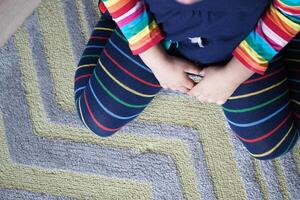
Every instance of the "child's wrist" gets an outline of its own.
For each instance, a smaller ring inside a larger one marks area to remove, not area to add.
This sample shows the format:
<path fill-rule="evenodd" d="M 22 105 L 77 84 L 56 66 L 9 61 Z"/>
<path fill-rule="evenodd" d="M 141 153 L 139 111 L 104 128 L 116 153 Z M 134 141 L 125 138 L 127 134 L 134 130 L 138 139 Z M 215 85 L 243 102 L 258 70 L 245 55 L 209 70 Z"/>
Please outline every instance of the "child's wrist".
<path fill-rule="evenodd" d="M 251 76 L 256 73 L 249 69 L 240 62 L 237 58 L 233 57 L 226 66 L 226 70 L 229 77 L 231 78 L 232 82 L 237 83 L 235 84 L 240 84 L 251 77 Z"/>
<path fill-rule="evenodd" d="M 160 43 L 158 43 L 144 52 L 138 55 L 140 56 L 140 57 L 143 61 L 149 68 L 154 69 L 161 67 L 164 63 L 169 62 L 169 58 L 168 55 L 163 48 Z"/>

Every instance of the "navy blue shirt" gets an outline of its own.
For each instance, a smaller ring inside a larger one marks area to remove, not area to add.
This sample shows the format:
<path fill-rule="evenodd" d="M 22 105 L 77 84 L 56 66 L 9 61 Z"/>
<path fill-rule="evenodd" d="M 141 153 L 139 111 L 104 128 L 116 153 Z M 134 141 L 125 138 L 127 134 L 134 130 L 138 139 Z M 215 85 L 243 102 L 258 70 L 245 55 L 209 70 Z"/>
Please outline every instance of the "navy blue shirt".
<path fill-rule="evenodd" d="M 165 40 L 170 41 L 177 42 L 176 49 L 178 55 L 204 66 L 206 65 L 220 63 L 229 61 L 232 57 L 231 53 L 255 27 L 257 22 L 272 2 L 272 0 L 203 0 L 200 2 L 189 5 L 180 4 L 174 0 L 145 0 L 149 8 L 149 12 L 151 12 L 161 29 L 165 34 Z M 202 47 L 196 42 L 197 38 L 201 38 Z M 191 38 L 195 38 L 193 43 Z"/>

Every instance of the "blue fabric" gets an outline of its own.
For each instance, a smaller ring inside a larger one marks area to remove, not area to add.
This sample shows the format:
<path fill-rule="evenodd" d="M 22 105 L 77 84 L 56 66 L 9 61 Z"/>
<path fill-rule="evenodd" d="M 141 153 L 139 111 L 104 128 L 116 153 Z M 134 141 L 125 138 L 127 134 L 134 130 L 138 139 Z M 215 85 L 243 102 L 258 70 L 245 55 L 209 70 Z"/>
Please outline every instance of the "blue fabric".
<path fill-rule="evenodd" d="M 179 3 L 174 0 L 165 0 L 161 1 L 153 0 L 144 0 L 148 5 L 150 11 L 165 34 L 166 36 L 166 40 L 178 41 L 179 45 L 177 51 L 185 58 L 200 64 L 206 65 L 220 62 L 227 61 L 232 57 L 231 54 L 235 47 L 254 29 L 256 24 L 263 13 L 268 8 L 272 1 L 270 0 L 206 0 L 190 5 L 184 5 Z M 191 43 L 190 37 L 201 37 L 204 42 L 204 48 L 200 48 L 197 43 Z"/>

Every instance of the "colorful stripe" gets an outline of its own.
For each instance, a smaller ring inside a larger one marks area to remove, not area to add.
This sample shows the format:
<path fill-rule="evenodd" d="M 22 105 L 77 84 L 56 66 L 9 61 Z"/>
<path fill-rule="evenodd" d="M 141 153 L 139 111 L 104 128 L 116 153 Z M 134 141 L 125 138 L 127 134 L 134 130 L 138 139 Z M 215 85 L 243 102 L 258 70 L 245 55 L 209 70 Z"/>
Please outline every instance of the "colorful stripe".
<path fill-rule="evenodd" d="M 138 96 L 144 97 L 147 98 L 156 96 L 156 92 L 155 94 L 145 94 L 137 91 L 129 87 L 124 83 L 123 83 L 120 81 L 110 73 L 108 69 L 103 65 L 100 59 L 99 60 L 98 62 L 99 64 L 103 70 L 113 81 L 126 90 Z"/>
<path fill-rule="evenodd" d="M 86 89 L 83 94 L 83 96 L 86 108 L 91 118 L 96 125 L 100 128 L 106 131 L 113 132 L 114 132 L 120 129 L 122 127 L 114 128 L 110 128 L 105 126 L 97 120 L 93 112 L 92 111 L 91 107 L 90 109 L 90 104 L 88 102 L 86 95 Z"/>
<path fill-rule="evenodd" d="M 88 127 L 83 116 L 81 105 L 81 100 L 82 96 L 81 95 L 78 99 L 78 101 L 75 101 L 78 103 L 78 107 L 80 116 L 80 118 L 85 127 L 91 131 L 92 133 L 92 130 L 90 130 L 89 125 Z"/>
<path fill-rule="evenodd" d="M 101 87 L 101 89 L 102 89 L 113 99 L 117 102 L 129 108 L 144 108 L 148 105 L 147 104 L 137 105 L 131 104 L 127 102 L 126 102 L 119 98 L 106 88 L 104 84 L 101 81 L 97 74 L 94 72 L 95 77 L 97 81 Z"/>
<path fill-rule="evenodd" d="M 83 78 L 86 78 L 91 76 L 91 74 L 86 74 L 76 77 L 75 81 L 77 81 Z"/>
<path fill-rule="evenodd" d="M 227 119 L 229 123 L 238 127 L 248 127 L 258 125 L 263 123 L 264 122 L 265 122 L 270 119 L 274 116 L 275 116 L 289 106 L 289 102 L 287 102 L 287 103 L 271 114 L 264 118 L 257 120 L 253 122 L 247 123 L 237 123 L 232 121 L 228 119 Z"/>
<path fill-rule="evenodd" d="M 99 106 L 108 114 L 113 117 L 117 118 L 118 119 L 127 120 L 138 116 L 138 114 L 133 115 L 129 116 L 122 116 L 115 113 L 111 111 L 106 107 L 104 105 L 97 96 L 91 84 L 91 78 L 89 81 L 89 86 L 94 97 Z"/>
<path fill-rule="evenodd" d="M 249 152 L 253 157 L 259 158 L 267 156 L 271 154 L 277 149 L 280 147 L 280 146 L 290 134 L 294 133 L 296 132 L 292 132 L 294 125 L 293 123 L 290 127 L 290 128 L 286 134 L 274 147 L 269 150 L 265 152 L 260 154 L 256 154 Z M 297 138 L 297 134 L 293 134 L 292 143 L 296 137 L 297 139 L 298 137 Z"/>
<path fill-rule="evenodd" d="M 283 65 L 281 68 L 275 71 L 270 73 L 263 76 L 258 77 L 254 79 L 247 80 L 242 83 L 242 85 L 247 84 L 258 81 L 258 80 L 262 80 L 272 76 L 279 73 L 284 73 L 285 69 L 285 68 Z"/>
<path fill-rule="evenodd" d="M 253 92 L 250 92 L 246 94 L 238 95 L 229 97 L 228 99 L 232 100 L 239 99 L 247 97 L 249 97 L 259 94 L 266 92 L 275 88 L 283 84 L 287 79 L 288 78 L 285 78 L 279 82 L 276 82 L 278 83 L 272 85 L 272 86 L 265 88 L 264 89 Z"/>
<path fill-rule="evenodd" d="M 250 139 L 244 138 L 239 135 L 238 134 L 238 138 L 245 142 L 252 143 L 258 142 L 268 138 L 274 134 L 275 132 L 279 130 L 279 128 L 283 126 L 292 115 L 292 113 L 290 113 L 290 114 L 286 116 L 284 120 L 272 130 L 269 132 L 261 136 L 254 138 Z"/>
<path fill-rule="evenodd" d="M 153 74 L 153 73 L 150 68 L 147 67 L 147 66 L 140 63 L 133 59 L 132 57 L 127 54 L 121 49 L 110 39 L 109 38 L 109 43 L 120 53 L 133 63 L 142 68 L 149 73 Z M 119 34 L 116 33 L 118 33 L 117 31 L 115 32 L 118 37 L 119 37 Z"/>
<path fill-rule="evenodd" d="M 161 41 L 164 37 L 161 31 L 151 15 L 147 12 L 146 5 L 143 1 L 135 0 L 103 0 L 99 2 L 99 8 L 103 11 L 108 11 L 114 20 L 129 43 L 129 46 L 134 56 L 135 55 L 140 54 Z"/>
<path fill-rule="evenodd" d="M 260 19 L 256 27 L 236 48 L 232 53 L 243 65 L 253 71 L 262 75 L 264 74 L 269 64 L 272 59 L 283 47 L 287 45 L 290 40 L 300 31 L 300 0 L 274 0 L 270 7 L 267 11 L 265 15 Z"/>
<path fill-rule="evenodd" d="M 227 112 L 238 113 L 242 113 L 256 110 L 260 108 L 262 108 L 271 104 L 287 95 L 289 91 L 287 91 L 283 93 L 276 97 L 272 99 L 262 103 L 255 106 L 250 107 L 241 109 L 230 109 L 223 107 L 223 111 L 224 110 Z"/>
<path fill-rule="evenodd" d="M 144 80 L 139 77 L 135 75 L 129 71 L 123 66 L 114 59 L 110 53 L 109 54 L 105 48 L 103 51 L 106 56 L 108 57 L 111 62 L 115 64 L 119 69 L 123 71 L 130 76 L 136 80 L 146 85 L 153 86 L 151 87 L 156 87 L 160 88 L 161 86 L 158 84 L 154 84 Z"/>

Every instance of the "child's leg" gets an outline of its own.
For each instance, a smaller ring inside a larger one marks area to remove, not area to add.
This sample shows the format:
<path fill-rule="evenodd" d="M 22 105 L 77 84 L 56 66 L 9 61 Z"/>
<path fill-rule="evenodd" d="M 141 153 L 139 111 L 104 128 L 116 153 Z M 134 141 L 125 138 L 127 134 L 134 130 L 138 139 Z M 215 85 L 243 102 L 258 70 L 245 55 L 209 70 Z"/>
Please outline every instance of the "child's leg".
<path fill-rule="evenodd" d="M 84 52 L 76 72 L 75 81 L 75 101 L 79 116 L 85 126 L 98 135 L 104 137 L 112 135 L 127 123 L 137 117 L 145 108 L 161 89 L 158 81 L 150 69 L 142 61 L 139 56 L 132 55 L 127 42 L 120 31 L 117 27 L 110 36 L 104 47 L 103 52 L 100 46 L 104 45 L 101 41 L 100 36 L 107 35 L 108 32 L 102 32 L 107 29 L 107 25 L 101 27 L 101 21 L 99 26 L 96 27 Z M 97 42 L 91 42 L 98 38 Z"/>
<path fill-rule="evenodd" d="M 293 107 L 293 111 L 295 123 L 298 129 L 300 130 L 300 32 L 293 40 L 289 42 L 289 43 L 282 51 L 284 58 L 284 62 L 286 67 L 288 71 L 288 76 L 290 91 L 290 95 L 291 103 Z"/>
<path fill-rule="evenodd" d="M 90 75 L 91 75 L 95 67 L 99 57 L 107 42 L 116 27 L 115 23 L 109 15 L 102 13 L 101 18 L 96 25 L 85 47 L 85 49 L 81 57 L 76 70 L 74 86 L 74 96 L 76 101 L 83 92 L 83 90 L 88 83 Z"/>
<path fill-rule="evenodd" d="M 265 75 L 254 74 L 247 80 L 241 84 L 222 107 L 225 115 L 231 128 L 235 133 L 253 157 L 263 160 L 272 159 L 280 156 L 291 150 L 296 143 L 298 138 L 298 135 L 293 114 L 293 108 L 290 102 L 289 91 L 286 68 L 283 63 L 282 55 L 278 54 L 270 63 Z"/>

